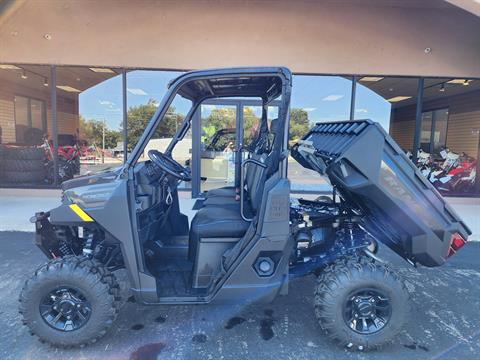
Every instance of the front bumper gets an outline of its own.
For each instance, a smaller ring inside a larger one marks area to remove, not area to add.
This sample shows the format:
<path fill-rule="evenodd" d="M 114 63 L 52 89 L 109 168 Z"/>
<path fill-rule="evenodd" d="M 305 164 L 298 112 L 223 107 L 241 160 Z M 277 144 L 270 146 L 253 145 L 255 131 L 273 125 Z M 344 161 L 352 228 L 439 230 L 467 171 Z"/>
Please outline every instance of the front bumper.
<path fill-rule="evenodd" d="M 53 259 L 59 256 L 58 241 L 53 225 L 49 222 L 50 212 L 38 212 L 29 220 L 35 224 L 35 243 L 40 249 L 49 259 Z"/>

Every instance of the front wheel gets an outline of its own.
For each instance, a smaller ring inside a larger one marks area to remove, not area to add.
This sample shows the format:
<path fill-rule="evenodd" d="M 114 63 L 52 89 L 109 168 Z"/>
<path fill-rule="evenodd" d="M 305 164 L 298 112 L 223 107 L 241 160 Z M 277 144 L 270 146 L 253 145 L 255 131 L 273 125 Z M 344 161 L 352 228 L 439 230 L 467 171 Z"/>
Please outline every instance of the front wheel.
<path fill-rule="evenodd" d="M 26 281 L 20 296 L 20 312 L 23 317 L 24 324 L 29 327 L 32 333 L 36 335 L 42 340 L 54 346 L 61 347 L 81 346 L 96 342 L 104 334 L 114 321 L 118 313 L 120 301 L 118 284 L 113 274 L 109 272 L 97 261 L 85 257 L 67 256 L 49 262 L 38 269 L 32 277 Z"/>
<path fill-rule="evenodd" d="M 321 328 L 342 345 L 355 350 L 362 350 L 373 349 L 391 341 L 401 330 L 409 313 L 409 295 L 403 282 L 386 266 L 364 256 L 358 256 L 338 260 L 325 269 L 324 273 L 319 276 L 315 291 L 315 313 Z"/>

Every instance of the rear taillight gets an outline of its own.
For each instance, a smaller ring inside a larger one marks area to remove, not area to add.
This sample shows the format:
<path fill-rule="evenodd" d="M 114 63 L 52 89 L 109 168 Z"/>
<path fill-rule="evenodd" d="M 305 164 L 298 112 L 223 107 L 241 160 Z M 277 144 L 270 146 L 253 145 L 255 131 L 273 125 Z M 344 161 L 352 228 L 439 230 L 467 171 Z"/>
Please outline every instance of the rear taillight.
<path fill-rule="evenodd" d="M 463 239 L 460 234 L 456 233 L 455 233 L 451 236 L 449 252 L 447 257 L 449 257 L 453 255 L 461 248 L 465 245 L 466 241 L 466 240 Z"/>

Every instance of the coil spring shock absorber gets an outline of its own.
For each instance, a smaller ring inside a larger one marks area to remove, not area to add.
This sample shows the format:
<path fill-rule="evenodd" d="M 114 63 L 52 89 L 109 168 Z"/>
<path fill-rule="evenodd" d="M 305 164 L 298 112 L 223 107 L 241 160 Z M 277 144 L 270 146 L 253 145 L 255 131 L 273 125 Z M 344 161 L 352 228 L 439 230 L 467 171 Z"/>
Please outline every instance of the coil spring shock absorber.
<path fill-rule="evenodd" d="M 87 256 L 91 255 L 93 251 L 92 247 L 93 243 L 93 238 L 94 234 L 95 233 L 92 232 L 88 233 L 87 237 L 82 253 Z"/>

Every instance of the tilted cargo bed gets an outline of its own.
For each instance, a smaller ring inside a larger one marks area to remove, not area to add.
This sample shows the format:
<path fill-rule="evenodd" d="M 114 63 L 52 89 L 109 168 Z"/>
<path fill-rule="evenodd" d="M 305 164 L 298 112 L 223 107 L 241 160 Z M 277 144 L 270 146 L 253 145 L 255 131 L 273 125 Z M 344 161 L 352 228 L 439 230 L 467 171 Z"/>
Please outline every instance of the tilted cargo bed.
<path fill-rule="evenodd" d="M 369 120 L 319 123 L 301 140 L 292 147 L 291 154 L 301 165 L 325 175 L 343 198 L 364 215 L 364 226 L 367 231 L 405 258 L 427 266 L 437 266 L 444 263 L 449 252 L 452 236 L 458 233 L 465 241 L 472 232 L 455 212 L 408 158 L 402 150 L 380 125 Z"/>

